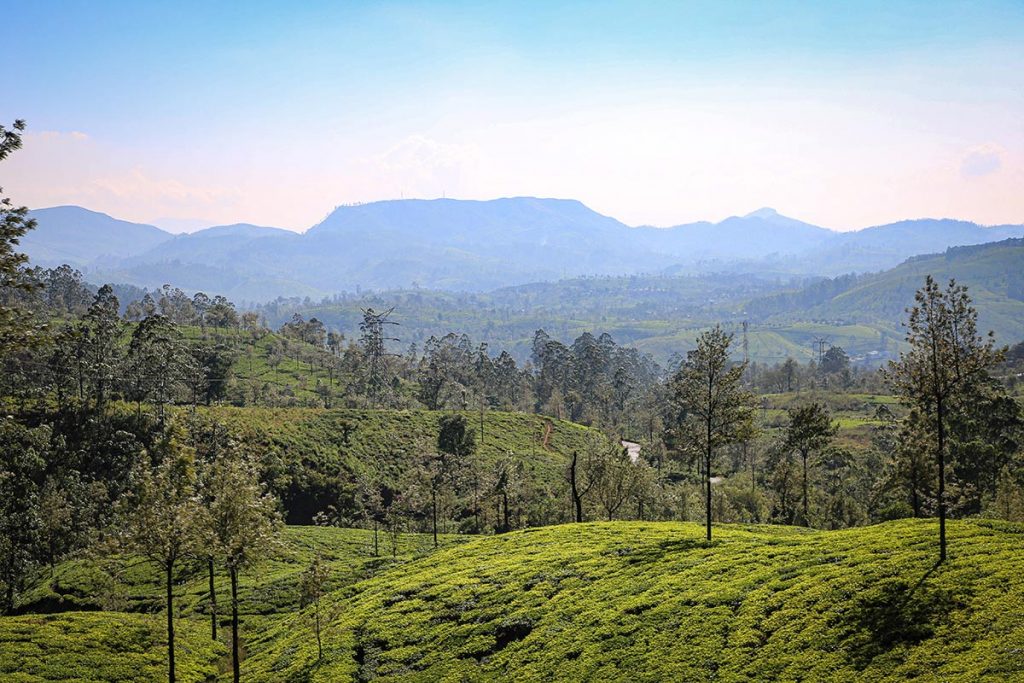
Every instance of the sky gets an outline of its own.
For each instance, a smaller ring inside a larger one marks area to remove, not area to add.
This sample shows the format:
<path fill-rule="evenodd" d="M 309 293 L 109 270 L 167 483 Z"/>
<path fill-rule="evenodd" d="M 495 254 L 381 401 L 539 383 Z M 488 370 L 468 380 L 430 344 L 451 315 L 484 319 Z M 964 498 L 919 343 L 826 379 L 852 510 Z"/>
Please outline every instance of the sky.
<path fill-rule="evenodd" d="M 961 2 L 738 2 L 359 2 L 247 3 L 2 0 L 0 122 L 27 119 L 24 148 L 0 164 L 0 184 L 16 203 L 35 207 L 74 204 L 177 231 L 240 221 L 304 231 L 341 204 L 401 198 L 571 197 L 629 224 L 669 225 L 741 215 L 765 206 L 840 231 L 917 217 L 952 217 L 988 224 L 1024 223 L 1024 4 L 1021 0 Z"/>

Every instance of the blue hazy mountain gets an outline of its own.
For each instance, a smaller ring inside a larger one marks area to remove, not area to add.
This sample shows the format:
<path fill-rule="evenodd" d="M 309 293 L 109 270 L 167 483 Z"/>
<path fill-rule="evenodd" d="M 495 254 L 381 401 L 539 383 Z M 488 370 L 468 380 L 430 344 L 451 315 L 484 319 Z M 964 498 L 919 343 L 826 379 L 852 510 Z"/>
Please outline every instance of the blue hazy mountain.
<path fill-rule="evenodd" d="M 474 291 L 575 276 L 739 271 L 764 274 L 785 273 L 829 276 L 850 272 L 869 272 L 890 268 L 917 254 L 938 252 L 952 246 L 977 244 L 1024 236 L 1024 225 L 987 227 L 961 221 L 928 219 L 907 221 L 842 233 L 793 219 L 767 208 L 714 223 L 700 222 L 662 228 L 629 226 L 573 200 L 522 197 L 480 201 L 446 199 L 385 201 L 340 207 L 304 233 L 245 224 L 214 227 L 177 237 L 151 226 L 124 222 L 75 206 L 32 211 L 40 226 L 22 242 L 34 262 L 45 265 L 67 262 L 86 270 L 91 278 L 148 286 L 172 283 L 185 289 L 221 293 L 243 300 L 265 300 L 279 296 L 318 296 L 346 290 L 412 287 Z"/>
<path fill-rule="evenodd" d="M 76 266 L 88 266 L 101 262 L 113 263 L 121 258 L 145 252 L 173 238 L 173 235 L 154 226 L 118 220 L 108 215 L 75 206 L 58 206 L 31 211 L 29 215 L 37 221 L 37 227 L 25 235 L 20 245 L 36 265 L 51 266 L 66 263 Z"/>

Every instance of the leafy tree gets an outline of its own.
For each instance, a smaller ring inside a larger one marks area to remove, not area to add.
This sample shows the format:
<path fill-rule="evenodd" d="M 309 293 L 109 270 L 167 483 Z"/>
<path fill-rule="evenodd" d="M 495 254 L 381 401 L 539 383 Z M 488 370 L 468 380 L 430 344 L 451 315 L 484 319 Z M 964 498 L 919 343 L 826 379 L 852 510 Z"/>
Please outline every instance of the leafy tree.
<path fill-rule="evenodd" d="M 185 359 L 187 365 L 194 366 L 196 373 L 196 380 L 193 385 L 194 402 L 201 400 L 208 406 L 215 401 L 222 400 L 226 395 L 236 357 L 235 353 L 224 343 L 202 343 L 191 347 L 191 359 Z"/>
<path fill-rule="evenodd" d="M 175 682 L 175 640 L 173 602 L 173 573 L 178 562 L 197 547 L 197 522 L 200 511 L 196 495 L 196 474 L 193 450 L 179 443 L 175 428 L 171 428 L 154 449 L 156 464 L 140 461 L 132 473 L 133 490 L 130 496 L 123 530 L 126 546 L 158 565 L 165 574 L 168 650 L 168 676 L 171 683 Z"/>
<path fill-rule="evenodd" d="M 784 442 L 774 444 L 769 450 L 767 459 L 768 483 L 774 494 L 774 505 L 773 518 L 785 524 L 792 524 L 796 521 L 797 510 L 796 506 L 798 479 L 798 472 L 792 456 L 792 451 L 786 447 Z"/>
<path fill-rule="evenodd" d="M 183 345 L 178 328 L 165 316 L 157 314 L 145 318 L 135 327 L 127 350 L 126 365 L 128 380 L 128 397 L 136 401 L 139 414 L 143 401 L 157 403 L 160 420 L 164 419 L 164 407 L 175 399 L 179 392 L 184 372 L 181 366 L 185 356 Z"/>
<path fill-rule="evenodd" d="M 9 198 L 4 196 L 0 187 L 0 358 L 15 349 L 20 348 L 32 340 L 35 332 L 31 317 L 31 312 L 15 304 L 14 300 L 19 292 L 33 292 L 39 285 L 24 266 L 28 260 L 25 255 L 16 251 L 20 238 L 35 227 L 35 221 L 28 218 L 28 207 L 15 207 Z M 22 143 L 21 134 L 25 127 L 25 121 L 16 120 L 11 128 L 0 125 L 0 162 L 12 152 L 20 148 Z"/>
<path fill-rule="evenodd" d="M 674 427 L 678 434 L 688 447 L 703 457 L 706 496 L 705 503 L 707 540 L 711 540 L 712 509 L 711 484 L 715 452 L 722 447 L 749 438 L 753 432 L 753 396 L 742 388 L 742 379 L 747 363 L 732 364 L 729 358 L 729 347 L 733 337 L 717 326 L 698 335 L 696 349 L 688 353 L 686 362 L 672 378 L 672 396 L 682 418 Z"/>
<path fill-rule="evenodd" d="M 321 600 L 327 582 L 331 573 L 330 567 L 324 563 L 321 554 L 317 551 L 308 567 L 303 573 L 300 584 L 301 601 L 302 605 L 312 605 L 314 610 L 314 626 L 318 649 L 318 662 L 323 657 L 321 633 Z"/>
<path fill-rule="evenodd" d="M 641 466 L 634 464 L 625 449 L 613 448 L 607 450 L 600 467 L 600 473 L 595 490 L 597 498 L 606 515 L 607 521 L 612 521 L 622 505 L 635 496 L 642 482 L 642 475 Z"/>
<path fill-rule="evenodd" d="M 1002 352 L 995 350 L 992 332 L 984 339 L 977 333 L 977 313 L 971 304 L 966 287 L 951 280 L 944 292 L 929 274 L 923 287 L 915 295 L 915 305 L 909 312 L 906 340 L 911 350 L 901 353 L 900 360 L 890 362 L 887 374 L 888 383 L 903 400 L 919 409 L 928 420 L 929 430 L 934 436 L 933 444 L 938 472 L 937 504 L 939 516 L 940 562 L 947 558 L 947 547 L 945 523 L 947 513 L 946 480 L 947 431 L 951 413 L 961 409 L 976 391 L 987 370 L 1001 359 Z"/>
<path fill-rule="evenodd" d="M 13 608 L 16 595 L 22 587 L 26 573 L 34 564 L 40 542 L 41 512 L 40 499 L 51 433 L 48 427 L 28 428 L 9 418 L 0 417 L 0 580 L 5 588 L 0 612 L 9 613 Z"/>
<path fill-rule="evenodd" d="M 465 416 L 455 414 L 442 416 L 439 421 L 439 429 L 437 445 L 439 450 L 444 453 L 450 454 L 458 458 L 468 458 L 476 449 L 475 432 L 471 429 Z"/>
<path fill-rule="evenodd" d="M 838 430 L 838 425 L 833 424 L 827 407 L 820 403 L 814 402 L 789 411 L 789 423 L 786 433 L 786 448 L 799 452 L 802 463 L 802 506 L 803 514 L 802 521 L 805 526 L 810 525 L 809 506 L 808 462 L 811 455 L 821 451 L 831 442 Z"/>
<path fill-rule="evenodd" d="M 47 478 L 40 492 L 39 501 L 40 543 L 52 576 L 57 562 L 73 545 L 75 541 L 76 521 L 75 516 L 76 510 L 71 496 L 82 488 L 76 471 L 72 470 L 71 476 L 62 477 L 52 476 Z"/>
<path fill-rule="evenodd" d="M 848 370 L 850 363 L 849 358 L 845 351 L 840 346 L 831 346 L 823 355 L 820 367 L 821 371 L 828 374 L 837 374 Z"/>
<path fill-rule="evenodd" d="M 439 501 L 444 498 L 445 493 L 454 488 L 458 475 L 466 464 L 456 456 L 442 450 L 436 453 L 427 452 L 420 456 L 415 468 L 413 485 L 425 490 L 426 497 L 429 498 L 431 525 L 434 548 L 438 547 L 438 525 Z"/>
<path fill-rule="evenodd" d="M 379 557 L 379 527 L 383 524 L 386 511 L 385 494 L 390 494 L 390 490 L 381 484 L 376 477 L 368 474 L 363 474 L 356 477 L 357 491 L 357 505 L 362 518 L 372 524 L 373 534 L 373 557 Z"/>
<path fill-rule="evenodd" d="M 119 302 L 110 285 L 104 285 L 98 292 L 81 324 L 82 332 L 82 352 L 86 374 L 90 384 L 92 396 L 96 406 L 103 406 L 117 378 L 120 367 L 122 352 L 120 344 L 123 328 L 123 324 L 119 316 Z"/>
<path fill-rule="evenodd" d="M 233 680 L 237 683 L 240 677 L 238 625 L 238 573 L 275 544 L 281 522 L 276 499 L 268 493 L 260 482 L 256 462 L 239 454 L 222 456 L 209 465 L 209 470 L 204 478 L 204 507 L 201 525 L 206 542 L 222 560 L 229 573 L 231 589 L 232 633 L 232 664 Z"/>

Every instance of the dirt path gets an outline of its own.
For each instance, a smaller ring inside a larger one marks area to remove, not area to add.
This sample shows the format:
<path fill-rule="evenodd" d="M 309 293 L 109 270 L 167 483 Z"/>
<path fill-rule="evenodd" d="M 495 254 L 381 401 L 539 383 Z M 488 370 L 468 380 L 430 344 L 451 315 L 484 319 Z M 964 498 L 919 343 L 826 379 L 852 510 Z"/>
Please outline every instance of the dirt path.
<path fill-rule="evenodd" d="M 635 464 L 639 458 L 641 450 L 641 445 L 638 443 L 622 440 L 621 445 L 626 449 L 631 461 Z"/>
<path fill-rule="evenodd" d="M 542 439 L 542 445 L 545 450 L 551 450 L 549 444 L 549 440 L 553 430 L 552 423 L 549 421 L 545 421 L 545 432 Z"/>

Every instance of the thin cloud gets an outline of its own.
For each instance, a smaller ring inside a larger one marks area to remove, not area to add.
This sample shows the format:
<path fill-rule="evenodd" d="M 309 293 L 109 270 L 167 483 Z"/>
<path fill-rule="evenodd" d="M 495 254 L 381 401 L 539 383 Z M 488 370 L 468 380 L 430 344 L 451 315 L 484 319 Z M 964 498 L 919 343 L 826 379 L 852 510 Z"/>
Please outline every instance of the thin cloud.
<path fill-rule="evenodd" d="M 1005 150 L 997 145 L 988 144 L 975 147 L 968 150 L 961 162 L 960 169 L 961 175 L 968 178 L 984 177 L 1000 171 L 1003 166 L 1003 159 L 1005 155 Z"/>

